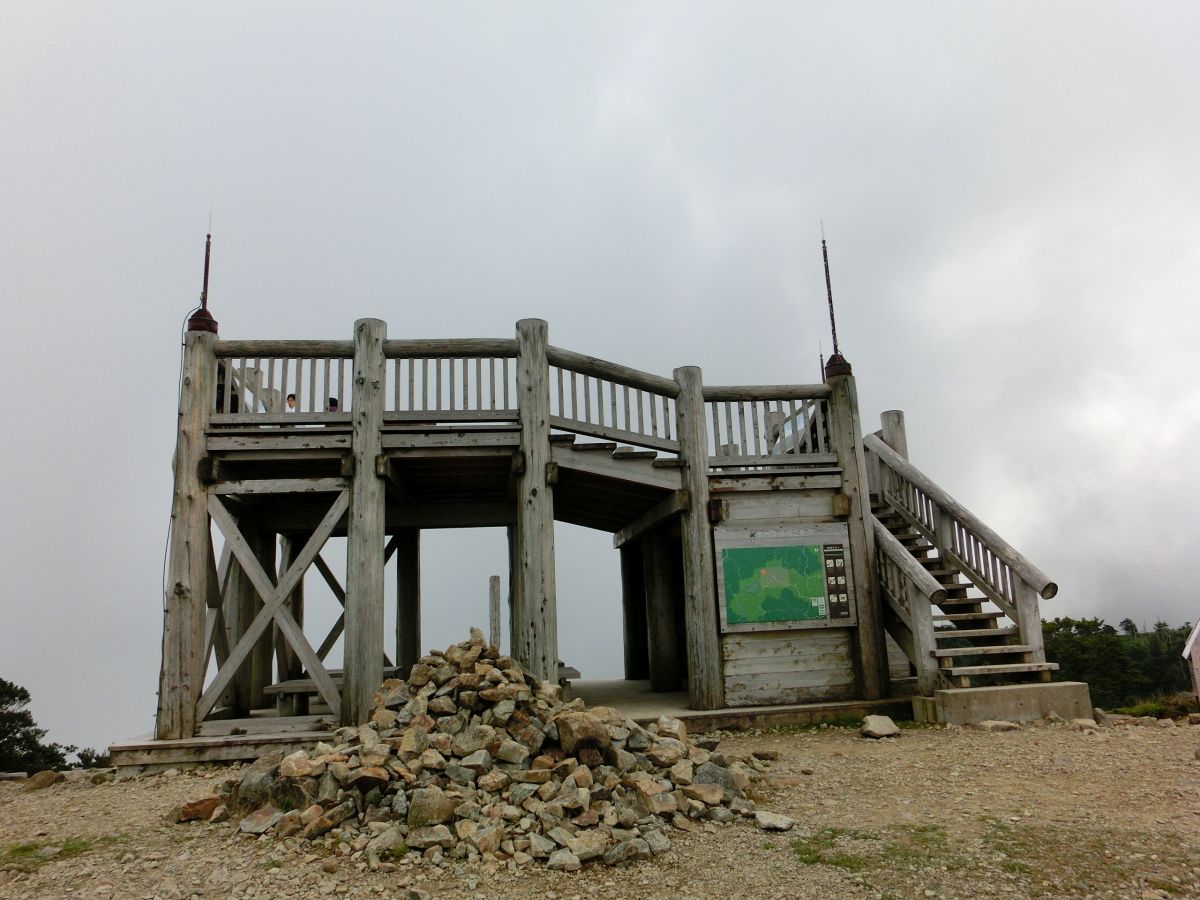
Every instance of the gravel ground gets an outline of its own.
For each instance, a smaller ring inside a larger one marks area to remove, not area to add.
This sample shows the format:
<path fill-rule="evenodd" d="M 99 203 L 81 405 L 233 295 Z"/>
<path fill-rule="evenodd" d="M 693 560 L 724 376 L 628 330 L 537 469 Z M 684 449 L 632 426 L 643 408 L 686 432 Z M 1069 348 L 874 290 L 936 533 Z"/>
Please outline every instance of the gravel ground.
<path fill-rule="evenodd" d="M 654 860 L 613 868 L 592 865 L 575 874 L 550 872 L 538 865 L 490 874 L 463 863 L 441 869 L 403 859 L 389 872 L 370 872 L 359 859 L 315 854 L 302 844 L 236 834 L 232 823 L 165 825 L 163 815 L 180 802 L 207 794 L 230 770 L 213 768 L 94 785 L 84 779 L 31 792 L 14 783 L 0 783 L 0 897 L 406 897 L 413 888 L 435 897 L 524 898 L 658 897 L 871 898 L 898 897 L 1200 897 L 1199 725 L 1115 726 L 1087 734 L 1064 725 L 1036 724 L 997 734 L 970 728 L 906 728 L 899 738 L 872 742 L 842 728 L 721 735 L 723 749 L 778 751 L 779 758 L 751 793 L 761 808 L 789 815 L 799 823 L 791 833 L 764 833 L 745 820 L 672 834 L 672 849 Z"/>

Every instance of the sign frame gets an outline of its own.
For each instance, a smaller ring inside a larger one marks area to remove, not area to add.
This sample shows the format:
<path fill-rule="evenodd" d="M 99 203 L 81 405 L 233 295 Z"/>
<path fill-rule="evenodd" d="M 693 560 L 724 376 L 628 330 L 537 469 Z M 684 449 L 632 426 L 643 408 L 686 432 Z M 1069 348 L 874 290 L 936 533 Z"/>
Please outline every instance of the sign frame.
<path fill-rule="evenodd" d="M 721 526 L 713 529 L 714 555 L 720 631 L 724 633 L 807 630 L 825 628 L 848 628 L 857 626 L 856 591 L 852 574 L 848 527 L 845 523 L 821 523 L 787 526 L 765 525 Z M 744 623 L 729 623 L 726 602 L 723 550 L 728 550 L 802 546 L 806 545 L 826 547 L 835 546 L 840 547 L 845 561 L 844 574 L 849 615 L 831 619 L 828 598 L 825 618 L 815 619 Z"/>

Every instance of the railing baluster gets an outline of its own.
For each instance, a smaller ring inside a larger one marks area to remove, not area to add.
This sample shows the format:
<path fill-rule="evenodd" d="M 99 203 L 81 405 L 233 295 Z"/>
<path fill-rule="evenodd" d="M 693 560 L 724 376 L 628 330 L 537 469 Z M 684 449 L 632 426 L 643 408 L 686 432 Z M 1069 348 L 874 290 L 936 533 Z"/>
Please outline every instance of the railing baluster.
<path fill-rule="evenodd" d="M 429 359 L 421 359 L 422 376 L 421 381 L 422 390 L 421 407 L 422 411 L 428 411 L 429 379 Z"/>
<path fill-rule="evenodd" d="M 618 406 L 617 399 L 616 384 L 612 381 L 608 382 L 609 388 L 611 416 L 610 427 L 616 428 L 619 427 L 618 420 Z"/>
<path fill-rule="evenodd" d="M 570 371 L 571 420 L 579 421 L 578 411 L 577 380 L 576 372 Z"/>
<path fill-rule="evenodd" d="M 631 426 L 631 411 L 629 389 L 628 385 L 623 385 L 623 392 L 624 428 L 628 431 L 636 431 Z"/>
<path fill-rule="evenodd" d="M 462 400 L 463 402 L 462 409 L 466 411 L 471 409 L 469 397 L 469 378 L 468 359 L 464 357 L 462 361 Z"/>
<path fill-rule="evenodd" d="M 591 424 L 590 376 L 584 375 L 583 380 L 584 412 L 584 422 Z"/>
<path fill-rule="evenodd" d="M 448 410 L 455 410 L 455 394 L 456 392 L 454 358 L 447 359 L 448 381 Z"/>
<path fill-rule="evenodd" d="M 558 411 L 558 415 L 562 417 L 566 417 L 564 399 L 564 380 L 562 367 L 555 367 L 556 372 Z"/>
<path fill-rule="evenodd" d="M 510 409 L 509 394 L 509 361 L 508 357 L 504 357 L 502 362 L 503 378 L 503 405 L 506 410 Z"/>
<path fill-rule="evenodd" d="M 649 409 L 652 435 L 655 437 L 659 436 L 658 420 L 656 408 L 656 395 L 650 395 Z"/>
<path fill-rule="evenodd" d="M 753 429 L 754 445 L 754 454 L 757 456 L 763 454 L 760 438 L 759 418 L 760 408 L 760 403 L 752 400 L 750 410 Z"/>
<path fill-rule="evenodd" d="M 317 396 L 317 392 L 316 388 L 317 382 L 317 374 L 316 359 L 309 359 L 309 394 L 310 412 L 318 412 L 323 410 L 323 404 L 318 405 L 316 400 Z"/>

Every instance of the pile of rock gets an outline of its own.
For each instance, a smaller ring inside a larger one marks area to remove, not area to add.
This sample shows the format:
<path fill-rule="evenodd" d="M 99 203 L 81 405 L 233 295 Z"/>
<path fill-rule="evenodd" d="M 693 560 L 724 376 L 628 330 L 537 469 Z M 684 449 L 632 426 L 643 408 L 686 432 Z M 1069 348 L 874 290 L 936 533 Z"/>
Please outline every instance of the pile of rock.
<path fill-rule="evenodd" d="M 347 845 L 375 868 L 406 852 L 419 851 L 426 860 L 474 860 L 491 869 L 545 860 L 552 869 L 574 870 L 592 859 L 612 865 L 659 854 L 669 847 L 668 829 L 693 830 L 708 822 L 730 822 L 736 814 L 761 817 L 761 827 L 788 828 L 791 820 L 757 811 L 743 793 L 766 763 L 754 757 L 718 753 L 716 740 L 689 742 L 683 722 L 664 716 L 645 728 L 610 707 L 586 707 L 581 700 L 561 703 L 558 684 L 538 683 L 471 629 L 471 639 L 421 658 L 406 681 L 388 680 L 377 690 L 370 724 L 336 731 L 331 743 L 319 743 L 312 750 L 264 757 L 249 767 L 239 781 L 225 781 L 217 795 L 184 805 L 178 818 L 218 820 L 249 810 L 237 826 L 244 832 Z"/>

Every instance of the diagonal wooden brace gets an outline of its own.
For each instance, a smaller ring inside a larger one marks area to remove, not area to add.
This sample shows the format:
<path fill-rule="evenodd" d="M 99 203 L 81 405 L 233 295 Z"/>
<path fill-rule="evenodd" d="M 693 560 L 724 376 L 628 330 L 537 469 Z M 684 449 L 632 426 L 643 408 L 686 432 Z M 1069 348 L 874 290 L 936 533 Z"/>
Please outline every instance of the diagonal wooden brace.
<path fill-rule="evenodd" d="M 210 495 L 208 506 L 210 515 L 222 533 L 233 554 L 263 601 L 263 606 L 230 653 L 226 663 L 198 701 L 196 713 L 198 722 L 207 716 L 261 635 L 272 620 L 276 622 L 291 647 L 303 663 L 334 715 L 340 715 L 340 694 L 332 679 L 284 604 L 348 508 L 349 494 L 343 490 L 338 496 L 304 547 L 275 584 L 263 569 L 227 509 L 218 497 Z"/>

